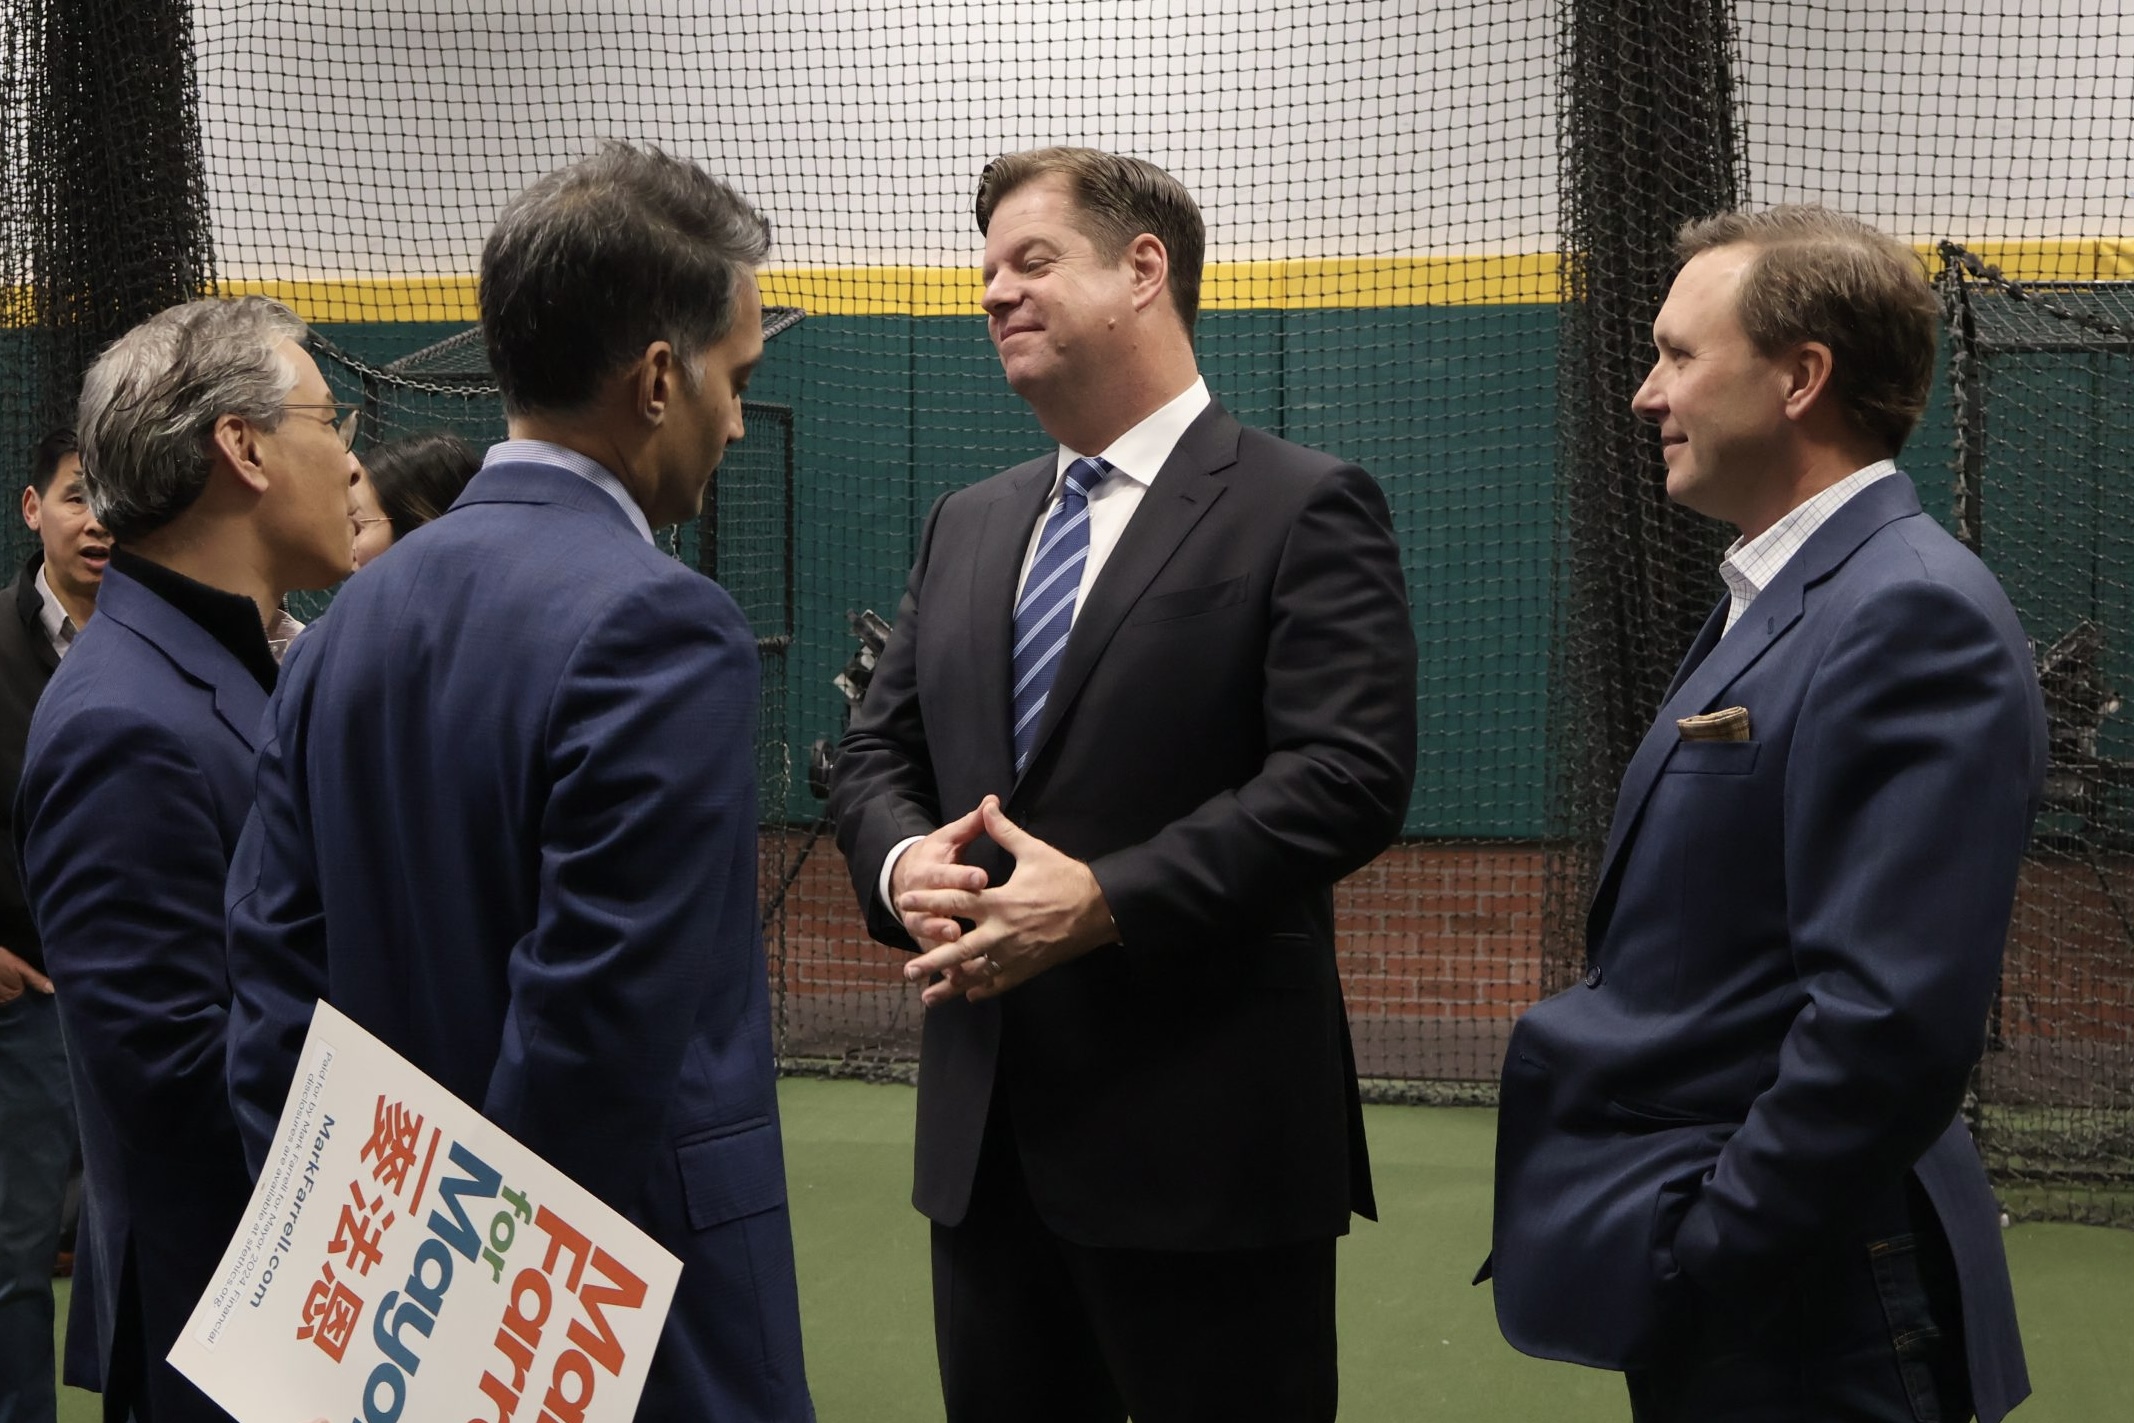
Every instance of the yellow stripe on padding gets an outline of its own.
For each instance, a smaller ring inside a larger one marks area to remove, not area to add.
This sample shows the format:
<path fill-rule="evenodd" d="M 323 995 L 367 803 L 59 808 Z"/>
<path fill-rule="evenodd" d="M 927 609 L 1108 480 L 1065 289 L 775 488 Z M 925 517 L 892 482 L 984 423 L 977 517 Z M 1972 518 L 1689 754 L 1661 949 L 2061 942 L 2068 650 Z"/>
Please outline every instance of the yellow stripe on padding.
<path fill-rule="evenodd" d="M 2134 238 L 2090 238 L 2086 239 L 2016 239 L 1963 244 L 1976 258 L 1999 269 L 2006 278 L 2022 282 L 2065 281 L 2134 281 Z M 1932 271 L 1940 268 L 1938 253 L 1929 245 L 1920 247 Z"/>
<path fill-rule="evenodd" d="M 468 324 L 478 320 L 477 277 L 469 276 L 223 279 L 217 289 L 222 296 L 265 295 L 292 307 L 306 322 L 321 324 L 409 322 L 439 322 Z"/>
<path fill-rule="evenodd" d="M 1203 274 L 1202 307 L 1207 310 L 1368 309 L 1394 306 L 1552 303 L 1558 299 L 1555 253 L 1497 255 L 1269 260 L 1213 263 Z M 977 268 L 908 266 L 828 266 L 769 268 L 760 276 L 766 304 L 796 306 L 816 315 L 976 316 L 981 312 L 982 281 Z M 283 301 L 312 322 L 471 322 L 478 318 L 474 277 L 438 277 L 226 280 L 219 289 L 226 295 L 261 294 Z"/>
<path fill-rule="evenodd" d="M 1203 310 L 1383 309 L 1392 307 L 1550 304 L 1560 300 L 1559 256 L 1552 252 L 1502 254 L 1257 260 L 1211 263 L 1203 275 Z M 982 284 L 976 268 L 911 266 L 772 267 L 762 274 L 763 300 L 824 316 L 974 316 L 980 313 Z M 262 293 L 287 303 L 308 321 L 320 323 L 433 322 L 470 323 L 477 319 L 476 280 L 472 275 L 374 278 L 227 280 L 220 286 L 224 295 Z M 1988 241 L 1967 244 L 1972 252 L 2013 279 L 2024 281 L 2134 280 L 2134 237 Z M 1931 269 L 1940 265 L 1932 244 L 1919 245 Z"/>

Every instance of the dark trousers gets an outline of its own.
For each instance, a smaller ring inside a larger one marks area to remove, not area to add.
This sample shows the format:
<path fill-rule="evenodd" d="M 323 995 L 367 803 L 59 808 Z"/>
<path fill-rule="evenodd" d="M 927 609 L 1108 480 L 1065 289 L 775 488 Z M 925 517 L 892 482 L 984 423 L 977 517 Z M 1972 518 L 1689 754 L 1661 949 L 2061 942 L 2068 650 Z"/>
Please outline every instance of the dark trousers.
<path fill-rule="evenodd" d="M 937 1347 L 948 1423 L 1185 1423 L 1320 1423 L 1337 1415 L 1337 1357 L 1334 1316 L 1334 1239 L 1227 1253 L 1092 1248 L 1064 1240 L 1048 1229 L 1032 1207 L 1000 1100 L 995 1099 L 969 1211 L 961 1225 L 933 1225 L 932 1254 Z"/>
<path fill-rule="evenodd" d="M 1964 1423 L 1972 1414 L 1954 1262 L 1940 1225 L 1915 1182 L 1907 1181 L 1905 1193 L 1878 1212 L 1874 1227 L 1811 1257 L 1793 1278 L 1753 1303 L 1696 1300 L 1677 1345 L 1651 1367 L 1627 1377 L 1635 1423 Z"/>
<path fill-rule="evenodd" d="M 0 1007 L 0 1423 L 51 1423 L 57 1414 L 53 1363 L 54 1305 L 52 1282 L 67 1181 L 75 1150 L 73 1101 L 55 999 L 30 990 Z"/>

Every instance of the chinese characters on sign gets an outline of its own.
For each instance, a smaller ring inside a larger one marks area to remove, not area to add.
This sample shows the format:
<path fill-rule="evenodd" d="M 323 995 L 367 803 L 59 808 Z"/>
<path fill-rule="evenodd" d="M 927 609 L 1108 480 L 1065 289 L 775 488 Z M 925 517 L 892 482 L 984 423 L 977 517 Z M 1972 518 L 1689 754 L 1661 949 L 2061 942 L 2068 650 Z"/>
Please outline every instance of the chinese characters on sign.
<path fill-rule="evenodd" d="M 376 1423 L 437 1417 L 594 1423 L 632 1418 L 680 1268 L 671 1255 L 329 1006 L 321 1003 L 265 1170 L 223 1265 L 170 1356 L 173 1363 L 242 1423 L 277 1423 L 320 1415 Z M 367 1139 L 333 1127 L 370 1120 Z M 309 1260 L 309 1274 L 276 1278 Z"/>

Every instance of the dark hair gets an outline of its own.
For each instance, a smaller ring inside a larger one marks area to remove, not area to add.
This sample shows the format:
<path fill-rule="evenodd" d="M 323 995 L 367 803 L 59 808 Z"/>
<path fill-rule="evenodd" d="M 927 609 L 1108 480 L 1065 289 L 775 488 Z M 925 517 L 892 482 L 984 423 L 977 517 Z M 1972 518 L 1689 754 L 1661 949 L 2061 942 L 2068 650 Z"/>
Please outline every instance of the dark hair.
<path fill-rule="evenodd" d="M 1138 235 L 1152 234 L 1163 244 L 1169 260 L 1169 285 L 1173 304 L 1190 338 L 1197 318 L 1205 243 L 1205 225 L 1195 199 L 1175 177 L 1145 160 L 1080 147 L 1048 147 L 1003 155 L 984 168 L 974 206 L 979 232 L 987 233 L 995 207 L 1014 191 L 1039 178 L 1057 175 L 1066 179 L 1080 219 L 1078 225 L 1107 260 L 1116 260 Z"/>
<path fill-rule="evenodd" d="M 726 335 L 735 316 L 740 280 L 764 259 L 770 242 L 769 222 L 730 186 L 660 150 L 610 142 L 587 159 L 547 174 L 507 204 L 482 251 L 478 296 L 485 344 L 509 414 L 582 409 L 610 376 L 634 363 L 654 341 L 668 340 L 693 378 L 704 352 Z"/>
<path fill-rule="evenodd" d="M 369 449 L 361 459 L 396 541 L 448 510 L 481 465 L 481 454 L 464 439 L 448 431 L 428 431 L 386 442 Z"/>
<path fill-rule="evenodd" d="M 1932 379 L 1940 311 L 1918 255 L 1898 240 L 1862 222 L 1818 206 L 1787 204 L 1756 213 L 1728 212 L 1684 225 L 1676 240 L 1676 257 L 1684 263 L 1706 251 L 1739 244 L 1755 249 L 1738 285 L 1737 313 L 1745 333 L 1759 352 L 1767 357 L 1799 342 L 1814 341 L 1832 352 L 1831 388 L 1856 429 L 1893 454 L 1899 452 L 1924 412 Z"/>
<path fill-rule="evenodd" d="M 41 498 L 47 494 L 65 457 L 78 454 L 79 445 L 76 433 L 71 427 L 60 427 L 47 432 L 34 446 L 31 462 L 30 485 Z"/>

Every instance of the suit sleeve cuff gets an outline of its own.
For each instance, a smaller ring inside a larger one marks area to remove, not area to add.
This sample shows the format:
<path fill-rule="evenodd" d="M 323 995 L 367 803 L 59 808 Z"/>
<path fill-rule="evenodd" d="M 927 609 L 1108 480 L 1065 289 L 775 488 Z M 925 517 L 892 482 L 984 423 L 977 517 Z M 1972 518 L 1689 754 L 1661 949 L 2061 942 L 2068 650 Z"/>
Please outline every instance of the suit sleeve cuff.
<path fill-rule="evenodd" d="M 924 836 L 912 836 L 899 841 L 886 854 L 878 880 L 878 894 L 881 905 L 894 919 L 901 919 L 894 906 L 891 890 L 893 872 L 903 855 L 914 845 L 922 840 Z"/>
<path fill-rule="evenodd" d="M 1706 1294 L 1720 1295 L 1729 1294 L 1731 1281 L 1722 1277 L 1716 1214 L 1700 1194 L 1685 1212 L 1666 1252 L 1671 1258 L 1676 1272 Z"/>

